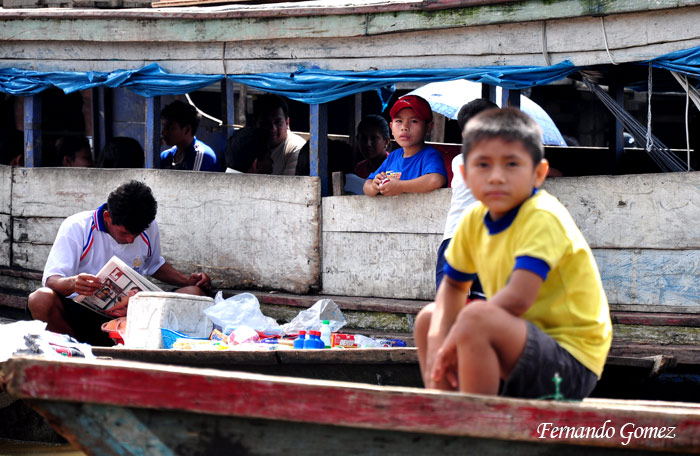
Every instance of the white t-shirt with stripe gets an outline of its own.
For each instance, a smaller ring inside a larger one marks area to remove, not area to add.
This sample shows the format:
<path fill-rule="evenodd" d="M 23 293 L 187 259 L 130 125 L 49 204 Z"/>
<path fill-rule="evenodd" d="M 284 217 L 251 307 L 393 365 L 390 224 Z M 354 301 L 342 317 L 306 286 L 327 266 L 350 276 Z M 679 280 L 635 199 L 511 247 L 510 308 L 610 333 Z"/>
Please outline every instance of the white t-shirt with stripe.
<path fill-rule="evenodd" d="M 120 244 L 108 233 L 102 217 L 106 204 L 93 211 L 87 211 L 72 215 L 62 222 L 53 245 L 50 251 L 44 270 L 42 285 L 46 285 L 47 279 L 52 276 L 70 277 L 83 273 L 96 275 L 112 256 L 116 256 L 142 275 L 152 275 L 166 262 L 161 255 L 159 231 L 156 220 L 130 244 Z M 68 297 L 73 298 L 76 293 Z"/>

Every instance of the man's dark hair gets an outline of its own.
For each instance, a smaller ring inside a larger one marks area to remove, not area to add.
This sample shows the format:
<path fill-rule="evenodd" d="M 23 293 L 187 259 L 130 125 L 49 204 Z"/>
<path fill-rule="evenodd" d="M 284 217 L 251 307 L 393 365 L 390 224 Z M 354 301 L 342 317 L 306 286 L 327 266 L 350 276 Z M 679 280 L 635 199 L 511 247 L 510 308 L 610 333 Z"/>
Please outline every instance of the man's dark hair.
<path fill-rule="evenodd" d="M 254 100 L 253 109 L 256 123 L 259 118 L 261 118 L 279 109 L 281 109 L 286 120 L 289 116 L 289 110 L 286 101 L 280 96 L 273 94 L 265 94 L 260 96 L 259 96 Z"/>
<path fill-rule="evenodd" d="M 497 104 L 485 98 L 477 98 L 462 106 L 458 113 L 457 119 L 460 130 L 462 133 L 466 124 L 472 117 L 487 109 L 498 108 Z"/>
<path fill-rule="evenodd" d="M 149 187 L 143 183 L 138 181 L 133 180 L 119 186 L 109 194 L 107 202 L 107 209 L 111 217 L 112 223 L 124 227 L 132 234 L 137 235 L 143 232 L 152 222 L 155 218 L 157 211 L 157 203 Z"/>
<path fill-rule="evenodd" d="M 504 108 L 502 109 L 489 109 L 479 114 L 469 121 L 465 128 L 463 141 L 462 152 L 466 163 L 468 154 L 475 145 L 484 140 L 498 138 L 508 142 L 521 142 L 532 158 L 535 166 L 544 158 L 544 149 L 542 139 L 543 135 L 540 127 L 530 116 L 515 108 Z"/>
<path fill-rule="evenodd" d="M 371 114 L 362 118 L 362 119 L 358 125 L 357 130 L 358 134 L 364 128 L 370 128 L 375 129 L 381 134 L 383 138 L 390 138 L 390 131 L 388 123 L 385 118 L 380 115 L 375 114 Z"/>
<path fill-rule="evenodd" d="M 162 109 L 160 115 L 162 119 L 170 120 L 178 123 L 181 128 L 187 126 L 191 127 L 192 134 L 194 137 L 200 122 L 201 116 L 194 107 L 179 100 L 176 100 L 171 103 Z"/>
<path fill-rule="evenodd" d="M 144 151 L 140 144 L 136 139 L 129 137 L 114 137 L 106 143 L 98 158 L 97 166 L 103 168 L 143 168 L 145 159 Z"/>
<path fill-rule="evenodd" d="M 90 152 L 91 148 L 88 139 L 83 136 L 65 136 L 58 139 L 56 143 L 57 148 L 56 157 L 58 165 L 61 166 L 65 157 L 68 157 L 74 161 L 78 152 L 82 149 L 86 149 Z"/>

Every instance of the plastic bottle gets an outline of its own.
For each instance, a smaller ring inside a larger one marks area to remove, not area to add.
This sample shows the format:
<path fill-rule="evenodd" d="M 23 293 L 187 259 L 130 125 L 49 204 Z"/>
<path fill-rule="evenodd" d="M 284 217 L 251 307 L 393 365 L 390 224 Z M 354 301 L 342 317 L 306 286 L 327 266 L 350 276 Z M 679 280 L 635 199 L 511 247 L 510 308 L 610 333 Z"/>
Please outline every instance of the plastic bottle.
<path fill-rule="evenodd" d="M 306 331 L 300 330 L 299 333 L 298 337 L 294 340 L 293 344 L 293 348 L 296 349 L 302 349 L 304 348 L 305 338 Z"/>
<path fill-rule="evenodd" d="M 315 338 L 315 335 L 316 331 L 311 330 L 307 332 L 307 337 L 305 341 L 304 340 L 304 344 L 303 348 L 306 349 L 314 349 L 319 348 Z"/>
<path fill-rule="evenodd" d="M 329 320 L 323 320 L 321 329 L 320 334 L 320 338 L 324 345 L 325 346 L 321 348 L 327 348 L 325 349 L 331 348 L 331 331 L 329 323 Z"/>

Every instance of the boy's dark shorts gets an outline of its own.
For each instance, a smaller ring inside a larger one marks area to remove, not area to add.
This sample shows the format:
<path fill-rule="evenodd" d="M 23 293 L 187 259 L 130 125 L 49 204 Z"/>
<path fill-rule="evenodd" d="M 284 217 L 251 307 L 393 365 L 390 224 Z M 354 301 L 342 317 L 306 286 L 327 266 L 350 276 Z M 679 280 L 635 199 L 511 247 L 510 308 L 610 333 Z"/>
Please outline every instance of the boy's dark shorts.
<path fill-rule="evenodd" d="M 559 392 L 567 399 L 582 399 L 590 394 L 596 385 L 598 376 L 584 366 L 554 340 L 531 322 L 527 321 L 527 341 L 523 352 L 517 362 L 509 378 L 501 384 L 499 395 L 504 396 L 524 398 L 539 398 L 548 397 L 555 394 L 556 390 L 554 381 L 555 373 L 559 374 L 561 380 Z"/>
<path fill-rule="evenodd" d="M 68 298 L 59 296 L 64 309 L 64 317 L 66 321 L 73 330 L 75 334 L 75 338 L 80 342 L 87 343 L 94 346 L 113 346 L 114 342 L 109 338 L 108 334 L 101 330 L 101 325 L 116 317 L 106 317 L 92 311 Z M 27 305 L 25 309 L 28 315 L 32 316 Z"/>

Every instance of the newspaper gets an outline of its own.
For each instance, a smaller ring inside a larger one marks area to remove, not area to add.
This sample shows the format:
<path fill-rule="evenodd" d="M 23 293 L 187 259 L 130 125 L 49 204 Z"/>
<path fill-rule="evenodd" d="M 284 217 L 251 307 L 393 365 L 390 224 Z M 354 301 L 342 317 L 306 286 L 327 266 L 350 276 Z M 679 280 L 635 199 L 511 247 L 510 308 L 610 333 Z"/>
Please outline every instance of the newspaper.
<path fill-rule="evenodd" d="M 98 313 L 104 314 L 117 304 L 121 304 L 132 296 L 141 291 L 162 291 L 162 290 L 117 257 L 113 256 L 97 274 L 103 286 L 95 292 L 94 295 L 88 296 L 80 295 L 74 298 L 74 301 L 81 304 Z"/>

